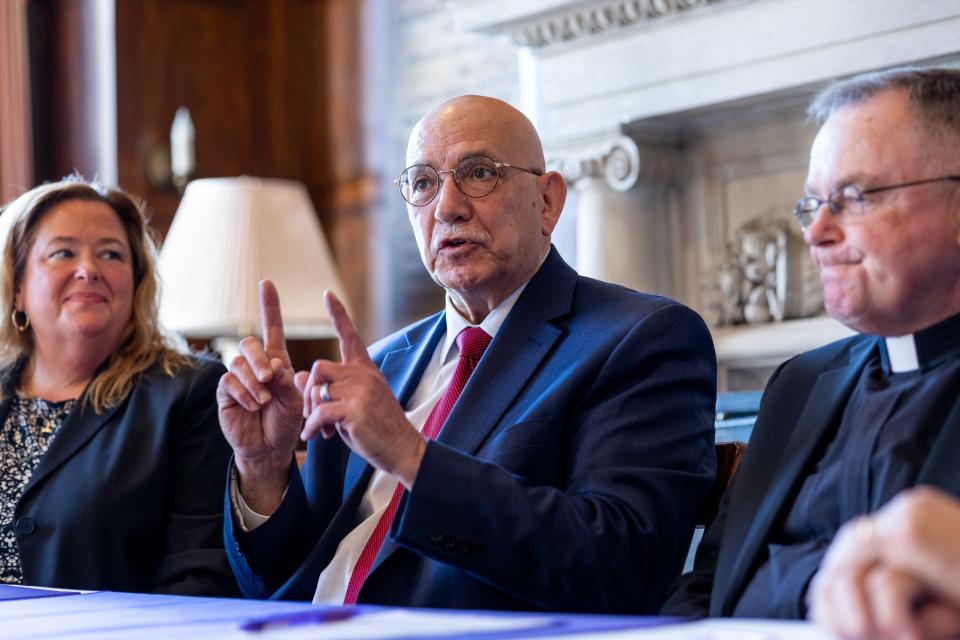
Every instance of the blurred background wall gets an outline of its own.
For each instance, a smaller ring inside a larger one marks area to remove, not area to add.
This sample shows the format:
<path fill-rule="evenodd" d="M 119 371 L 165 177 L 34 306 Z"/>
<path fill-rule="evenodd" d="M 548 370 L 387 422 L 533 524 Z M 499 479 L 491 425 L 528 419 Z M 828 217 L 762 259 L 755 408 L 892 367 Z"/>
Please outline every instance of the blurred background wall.
<path fill-rule="evenodd" d="M 178 107 L 188 107 L 194 126 L 195 178 L 247 175 L 293 179 L 306 184 L 332 251 L 359 327 L 368 343 L 441 306 L 442 294 L 422 269 L 402 200 L 391 181 L 403 170 L 407 134 L 418 118 L 442 100 L 465 92 L 496 96 L 517 105 L 533 119 L 543 135 L 550 167 L 562 171 L 573 187 L 554 240 L 564 257 L 586 274 L 673 296 L 696 308 L 712 324 L 721 362 L 721 388 L 760 387 L 771 366 L 790 354 L 842 334 L 844 329 L 817 315 L 816 280 L 802 262 L 790 211 L 802 189 L 807 150 L 815 129 L 803 115 L 809 97 L 833 78 L 903 64 L 959 64 L 960 0 L 541 0 L 30 0 L 5 0 L 0 13 L 0 183 L 4 200 L 34 184 L 76 171 L 119 185 L 148 201 L 157 235 L 163 239 L 182 196 L 168 175 L 171 125 Z M 301 361 L 335 352 L 333 341 L 305 341 L 294 347 Z M 744 275 L 759 248 L 766 270 L 755 283 Z M 772 318 L 770 305 L 787 303 L 786 317 Z"/>

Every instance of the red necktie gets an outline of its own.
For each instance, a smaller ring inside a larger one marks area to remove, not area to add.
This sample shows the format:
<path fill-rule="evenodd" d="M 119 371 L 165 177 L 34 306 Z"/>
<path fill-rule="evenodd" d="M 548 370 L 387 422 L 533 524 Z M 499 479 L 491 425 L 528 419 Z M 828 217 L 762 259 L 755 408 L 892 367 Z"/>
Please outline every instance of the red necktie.
<path fill-rule="evenodd" d="M 478 327 L 466 327 L 456 338 L 460 353 L 456 368 L 448 387 L 428 416 L 421 432 L 422 436 L 427 439 L 435 439 L 442 428 L 447 417 L 492 338 L 484 331 Z M 345 595 L 344 604 L 355 604 L 360 590 L 391 525 L 404 489 L 402 484 L 398 483 L 390 502 L 364 547 L 354 567 Z"/>

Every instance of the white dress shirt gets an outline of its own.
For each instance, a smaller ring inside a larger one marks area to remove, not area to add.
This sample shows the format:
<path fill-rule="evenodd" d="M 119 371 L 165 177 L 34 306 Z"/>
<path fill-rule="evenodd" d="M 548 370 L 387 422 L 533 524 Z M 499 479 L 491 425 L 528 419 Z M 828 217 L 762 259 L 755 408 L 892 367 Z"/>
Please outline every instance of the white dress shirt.
<path fill-rule="evenodd" d="M 331 561 L 320 575 L 313 602 L 318 604 L 339 605 L 343 602 L 353 569 L 362 551 L 389 503 L 398 481 L 388 474 L 378 469 L 374 473 L 358 508 L 357 518 L 361 521 L 340 543 Z M 446 333 L 436 348 L 405 408 L 406 417 L 419 432 L 433 408 L 448 387 L 456 368 L 459 352 L 455 339 L 463 329 L 471 325 L 454 307 L 448 294 L 445 306 Z M 525 287 L 525 282 L 486 316 L 478 326 L 493 338 Z M 237 491 L 235 477 L 231 483 L 235 519 L 242 530 L 251 531 L 269 518 L 251 510 Z"/>

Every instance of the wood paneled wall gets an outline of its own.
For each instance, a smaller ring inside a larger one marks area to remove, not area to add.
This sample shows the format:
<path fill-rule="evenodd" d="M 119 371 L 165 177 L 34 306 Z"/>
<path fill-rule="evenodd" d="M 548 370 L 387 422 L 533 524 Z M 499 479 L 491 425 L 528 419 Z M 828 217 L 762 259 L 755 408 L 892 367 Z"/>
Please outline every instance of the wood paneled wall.
<path fill-rule="evenodd" d="M 32 181 L 32 165 L 29 104 L 30 106 L 27 45 L 26 0 L 10 0 L 0 5 L 0 202 L 8 202 L 28 188 Z"/>
<path fill-rule="evenodd" d="M 163 236 L 180 200 L 173 186 L 150 184 L 144 167 L 153 148 L 168 146 L 170 126 L 177 106 L 188 106 L 196 129 L 197 178 L 246 175 L 295 179 L 307 185 L 332 248 L 361 330 L 368 316 L 367 226 L 376 183 L 365 165 L 362 82 L 363 64 L 362 2 L 354 0 L 119 0 L 115 2 L 116 78 L 117 114 L 117 174 L 121 187 L 147 200 L 158 235 Z M 98 78 L 89 69 L 90 30 L 83 25 L 91 19 L 93 0 L 36 0 L 31 6 L 34 97 L 42 99 L 34 141 L 43 148 L 35 163 L 37 179 L 55 179 L 76 166 L 87 173 L 98 157 L 97 143 L 89 134 L 91 83 Z"/>
<path fill-rule="evenodd" d="M 94 0 L 38 0 L 28 4 L 28 38 L 29 42 L 34 181 L 38 183 L 58 179 L 76 170 L 87 176 L 97 174 L 103 150 L 98 141 L 96 99 L 103 83 L 112 81 L 94 64 Z"/>

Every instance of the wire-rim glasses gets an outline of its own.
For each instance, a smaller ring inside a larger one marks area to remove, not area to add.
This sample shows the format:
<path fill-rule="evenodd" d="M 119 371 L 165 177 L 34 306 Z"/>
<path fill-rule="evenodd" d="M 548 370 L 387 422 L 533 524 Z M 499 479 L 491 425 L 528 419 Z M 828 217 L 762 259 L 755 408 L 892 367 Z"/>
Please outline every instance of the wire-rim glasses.
<path fill-rule="evenodd" d="M 512 168 L 539 176 L 543 176 L 543 171 L 526 168 L 496 161 L 486 155 L 477 155 L 462 159 L 453 169 L 437 170 L 426 164 L 413 165 L 406 168 L 394 182 L 398 185 L 403 199 L 413 206 L 424 206 L 432 202 L 439 192 L 443 180 L 440 174 L 451 173 L 457 187 L 464 195 L 474 198 L 480 198 L 490 194 L 497 188 L 502 168 Z"/>
<path fill-rule="evenodd" d="M 943 181 L 948 181 L 960 182 L 960 175 L 950 175 L 913 181 L 861 190 L 854 185 L 846 185 L 831 193 L 825 200 L 814 196 L 807 196 L 798 200 L 794 209 L 794 213 L 804 231 L 812 225 L 822 205 L 828 205 L 832 214 L 838 216 L 842 214 L 851 218 L 863 217 L 864 213 L 866 196 L 877 193 Z"/>

